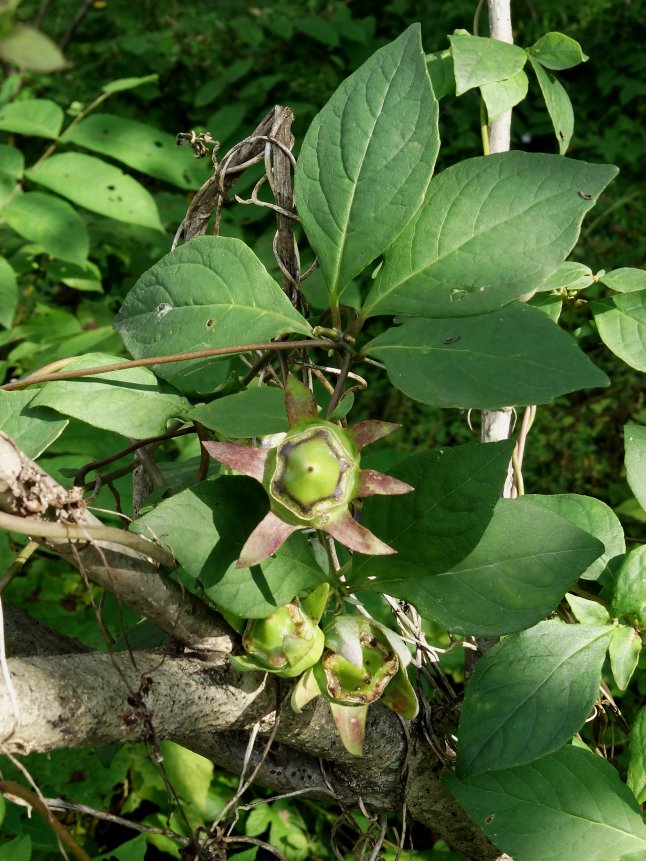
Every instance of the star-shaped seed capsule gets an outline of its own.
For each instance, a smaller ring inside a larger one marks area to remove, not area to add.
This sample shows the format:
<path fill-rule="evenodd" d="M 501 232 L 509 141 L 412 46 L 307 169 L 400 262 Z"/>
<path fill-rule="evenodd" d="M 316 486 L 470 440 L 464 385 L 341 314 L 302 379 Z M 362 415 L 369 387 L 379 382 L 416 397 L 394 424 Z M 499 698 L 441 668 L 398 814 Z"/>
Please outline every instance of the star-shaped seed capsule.
<path fill-rule="evenodd" d="M 242 445 L 220 442 L 205 442 L 204 446 L 210 455 L 223 464 L 260 482 L 270 497 L 270 511 L 252 533 L 243 547 L 237 567 L 247 567 L 259 563 L 277 551 L 293 532 L 306 528 L 322 530 L 353 551 L 371 555 L 384 555 L 396 552 L 355 520 L 350 509 L 353 500 L 376 494 L 405 494 L 414 489 L 406 483 L 373 470 L 360 468 L 360 452 L 367 445 L 393 432 L 399 425 L 385 421 L 367 420 L 346 429 L 318 417 L 317 405 L 311 392 L 291 374 L 286 389 L 286 405 L 290 430 L 273 438 L 271 447 Z"/>

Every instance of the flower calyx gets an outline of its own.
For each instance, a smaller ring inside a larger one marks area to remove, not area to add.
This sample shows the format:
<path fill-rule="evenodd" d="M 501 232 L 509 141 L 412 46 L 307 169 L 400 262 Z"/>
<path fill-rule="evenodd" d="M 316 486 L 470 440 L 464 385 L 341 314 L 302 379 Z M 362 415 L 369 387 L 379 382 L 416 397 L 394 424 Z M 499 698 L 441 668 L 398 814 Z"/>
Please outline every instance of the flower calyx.
<path fill-rule="evenodd" d="M 286 407 L 290 428 L 285 434 L 272 437 L 269 446 L 251 446 L 220 442 L 204 442 L 204 446 L 210 455 L 225 465 L 254 478 L 261 483 L 269 495 L 270 510 L 245 543 L 238 561 L 238 567 L 248 567 L 261 562 L 276 551 L 295 530 L 312 528 L 324 531 L 353 551 L 371 555 L 383 555 L 396 552 L 353 518 L 350 506 L 353 500 L 376 494 L 405 494 L 414 489 L 404 482 L 373 470 L 360 468 L 360 452 L 363 447 L 396 430 L 400 425 L 388 422 L 367 420 L 346 429 L 318 417 L 318 409 L 312 393 L 291 374 L 286 389 Z"/>

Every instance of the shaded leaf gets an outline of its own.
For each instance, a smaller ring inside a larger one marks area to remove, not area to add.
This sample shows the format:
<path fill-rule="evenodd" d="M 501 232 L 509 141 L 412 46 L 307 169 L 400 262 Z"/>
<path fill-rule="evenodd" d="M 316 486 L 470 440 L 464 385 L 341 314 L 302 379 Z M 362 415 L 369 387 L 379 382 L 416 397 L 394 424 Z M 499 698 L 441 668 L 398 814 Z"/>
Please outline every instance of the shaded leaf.
<path fill-rule="evenodd" d="M 457 33 L 449 36 L 454 64 L 454 70 L 456 86 L 456 95 L 460 95 L 472 88 L 511 78 L 524 68 L 527 57 L 525 51 L 521 48 L 496 39 Z"/>
<path fill-rule="evenodd" d="M 591 270 L 588 266 L 572 261 L 565 261 L 552 272 L 536 289 L 540 292 L 554 290 L 579 290 L 587 288 L 594 282 L 595 278 Z"/>
<path fill-rule="evenodd" d="M 383 591 L 412 603 L 423 616 L 434 620 L 453 632 L 482 636 L 494 636 L 516 631 L 534 624 L 551 612 L 578 577 L 601 552 L 602 544 L 567 521 L 547 511 L 542 511 L 520 499 L 499 501 L 481 540 L 472 552 L 437 576 L 425 576 L 419 568 L 416 579 L 398 578 L 397 557 L 384 563 L 377 586 L 383 582 Z"/>
<path fill-rule="evenodd" d="M 606 608 L 601 604 L 596 601 L 583 598 L 573 594 L 567 593 L 565 597 L 569 605 L 576 620 L 582 624 L 595 625 L 604 625 L 611 622 L 610 616 Z"/>
<path fill-rule="evenodd" d="M 579 43 L 567 35 L 557 32 L 549 32 L 541 37 L 527 50 L 531 57 L 535 58 L 541 65 L 549 69 L 558 70 L 570 68 L 588 60 L 588 56 L 584 54 Z"/>
<path fill-rule="evenodd" d="M 567 151 L 573 132 L 574 126 L 574 115 L 572 105 L 567 93 L 555 76 L 544 69 L 542 65 L 530 56 L 531 64 L 535 74 L 545 102 L 555 133 L 558 142 L 560 155 Z"/>
<path fill-rule="evenodd" d="M 410 27 L 396 40 L 377 51 L 356 72 L 346 79 L 311 124 L 303 142 L 295 177 L 295 190 L 299 214 L 308 238 L 318 257 L 331 297 L 338 297 L 353 278 L 383 251 L 401 231 L 421 203 L 432 173 L 439 145 L 437 126 L 438 106 L 432 90 L 422 50 L 419 24 Z"/>
<path fill-rule="evenodd" d="M 2 216 L 12 229 L 25 238 L 41 245 L 48 254 L 58 259 L 82 265 L 86 262 L 89 251 L 89 237 L 85 222 L 70 204 L 58 197 L 37 191 L 17 193 L 3 210 Z"/>
<path fill-rule="evenodd" d="M 490 122 L 512 108 L 526 97 L 528 89 L 528 78 L 524 71 L 520 70 L 508 79 L 485 84 L 480 87 L 481 94 L 487 109 L 487 117 Z"/>
<path fill-rule="evenodd" d="M 374 588 L 388 592 L 394 583 L 407 583 L 412 590 L 417 579 L 446 571 L 466 557 L 481 538 L 491 518 L 505 479 L 512 448 L 511 442 L 506 441 L 484 445 L 475 443 L 448 449 L 439 449 L 415 455 L 399 463 L 389 473 L 415 487 L 412 493 L 396 497 L 373 497 L 366 502 L 361 522 L 397 550 L 397 555 L 386 559 L 354 556 L 351 580 L 355 588 Z"/>
<path fill-rule="evenodd" d="M 3 205 L 14 190 L 18 182 L 22 177 L 24 169 L 24 157 L 21 151 L 15 147 L 4 144 L 0 144 L 0 207 Z"/>
<path fill-rule="evenodd" d="M 573 523 L 581 529 L 589 533 L 604 544 L 604 552 L 589 568 L 580 575 L 581 579 L 590 580 L 598 580 L 608 569 L 609 563 L 615 558 L 624 554 L 626 550 L 623 528 L 619 519 L 610 507 L 598 499 L 578 494 L 558 494 L 550 495 L 526 494 L 524 500 L 553 512 Z"/>
<path fill-rule="evenodd" d="M 201 404 L 191 410 L 190 417 L 207 427 L 229 437 L 241 439 L 279 433 L 288 429 L 287 417 L 285 407 L 285 396 L 283 390 L 267 386 L 262 386 L 224 397 L 206 404 Z"/>
<path fill-rule="evenodd" d="M 636 498 L 644 510 L 646 510 L 646 427 L 634 424 L 626 424 L 624 429 L 625 463 L 628 484 Z"/>
<path fill-rule="evenodd" d="M 492 647 L 479 661 L 467 687 L 461 714 L 458 736 L 457 772 L 462 776 L 500 770 L 528 763 L 557 750 L 579 730 L 590 713 L 597 695 L 603 662 L 614 628 L 610 626 L 566 625 L 557 619 L 539 623 L 534 628 L 510 635 Z"/>
<path fill-rule="evenodd" d="M 25 172 L 28 179 L 57 193 L 78 205 L 107 217 L 128 223 L 163 230 L 155 202 L 151 195 L 140 183 L 117 168 L 99 159 L 79 153 L 63 153 L 51 157 Z"/>
<path fill-rule="evenodd" d="M 609 380 L 577 346 L 574 340 L 539 310 L 519 302 L 496 311 L 471 317 L 405 319 L 402 325 L 388 329 L 367 344 L 363 351 L 385 363 L 391 383 L 410 398 L 433 406 L 473 408 L 490 408 L 546 403 L 561 394 L 578 389 L 609 385 Z"/>
<path fill-rule="evenodd" d="M 637 370 L 646 371 L 646 289 L 635 292 L 614 295 L 613 297 L 597 300 L 590 303 L 601 339 L 612 352 L 626 363 Z"/>
<path fill-rule="evenodd" d="M 616 684 L 621 691 L 626 690 L 638 663 L 642 645 L 640 634 L 630 626 L 621 625 L 615 629 L 609 645 L 609 653 L 611 668 Z"/>
<path fill-rule="evenodd" d="M 0 430 L 7 434 L 28 457 L 35 459 L 57 439 L 68 424 L 68 419 L 61 419 L 59 415 L 49 408 L 32 406 L 31 402 L 39 392 L 29 391 L 0 391 Z"/>
<path fill-rule="evenodd" d="M 0 257 L 0 326 L 10 329 L 18 302 L 18 287 L 16 274 L 11 266 L 4 257 Z"/>
<path fill-rule="evenodd" d="M 56 44 L 40 30 L 22 23 L 15 23 L 9 32 L 0 39 L 0 58 L 6 62 L 20 69 L 24 69 L 35 72 L 51 72 L 59 70 L 66 66 L 65 58 Z"/>
<path fill-rule="evenodd" d="M 123 162 L 132 168 L 178 186 L 183 189 L 194 189 L 200 186 L 208 176 L 204 164 L 196 160 L 189 149 L 178 147 L 174 136 L 145 123 L 113 115 L 93 113 L 68 130 L 60 139 L 66 143 L 73 143 Z"/>
<path fill-rule="evenodd" d="M 639 803 L 646 802 L 646 706 L 643 706 L 637 714 L 632 725 L 630 735 L 630 759 L 628 769 L 627 783 Z"/>
<path fill-rule="evenodd" d="M 22 135 L 50 138 L 57 138 L 63 123 L 64 115 L 62 110 L 55 102 L 45 99 L 25 99 L 20 101 L 5 104 L 0 109 L 0 130 L 15 132 Z"/>
<path fill-rule="evenodd" d="M 309 335 L 312 328 L 293 307 L 281 289 L 248 246 L 238 239 L 205 236 L 197 238 L 167 255 L 141 276 L 124 301 L 114 324 L 131 354 L 136 358 L 148 357 L 267 341 L 290 332 Z M 165 364 L 155 369 L 157 374 L 179 385 L 185 376 L 188 388 L 198 386 L 200 372 L 226 368 L 224 362 L 211 359 Z"/>
<path fill-rule="evenodd" d="M 613 601 L 613 611 L 616 616 L 622 617 L 642 629 L 646 628 L 646 579 L 643 574 L 646 569 L 646 546 L 639 546 L 627 554 L 615 578 Z"/>
<path fill-rule="evenodd" d="M 443 171 L 432 180 L 423 204 L 401 235 L 385 253 L 385 263 L 365 301 L 363 316 L 397 313 L 431 317 L 481 314 L 505 305 L 541 284 L 569 254 L 577 240 L 582 219 L 617 171 L 614 166 L 589 164 L 551 155 L 515 151 L 468 159 Z"/>
<path fill-rule="evenodd" d="M 148 368 L 140 367 L 116 371 L 96 376 L 89 376 L 46 383 L 32 401 L 32 406 L 48 406 L 60 413 L 77 418 L 93 426 L 113 431 L 124 436 L 140 439 L 166 432 L 168 420 L 185 414 L 190 406 L 189 402 L 177 395 L 162 392 L 154 375 Z M 122 357 L 101 353 L 89 353 L 70 362 L 66 367 L 66 371 L 99 366 L 123 361 Z"/>
<path fill-rule="evenodd" d="M 441 99 L 450 94 L 455 94 L 455 81 L 453 69 L 453 60 L 450 50 L 446 50 L 426 55 L 425 58 L 434 93 L 437 99 Z"/>
<path fill-rule="evenodd" d="M 205 757 L 171 741 L 162 741 L 160 747 L 163 758 L 165 772 L 175 791 L 185 801 L 195 806 L 199 811 L 206 813 L 208 794 L 214 769 L 213 763 Z"/>
<path fill-rule="evenodd" d="M 268 500 L 263 490 L 254 480 L 236 476 L 223 476 L 213 481 L 206 481 L 161 502 L 154 510 L 140 518 L 133 527 L 147 535 L 149 528 L 163 542 L 171 547 L 173 553 L 190 577 L 201 583 L 207 596 L 223 610 L 245 618 L 262 618 L 290 601 L 301 591 L 311 590 L 325 579 L 323 572 L 315 563 L 306 538 L 301 534 L 291 535 L 275 556 L 251 568 L 235 568 L 243 545 L 254 528 L 267 512 Z"/>
<path fill-rule="evenodd" d="M 621 861 L 628 853 L 646 849 L 646 827 L 632 795 L 610 764 L 600 757 L 580 748 L 568 746 L 531 764 L 459 780 L 454 774 L 446 774 L 444 782 L 470 817 L 498 847 L 520 861 Z"/>

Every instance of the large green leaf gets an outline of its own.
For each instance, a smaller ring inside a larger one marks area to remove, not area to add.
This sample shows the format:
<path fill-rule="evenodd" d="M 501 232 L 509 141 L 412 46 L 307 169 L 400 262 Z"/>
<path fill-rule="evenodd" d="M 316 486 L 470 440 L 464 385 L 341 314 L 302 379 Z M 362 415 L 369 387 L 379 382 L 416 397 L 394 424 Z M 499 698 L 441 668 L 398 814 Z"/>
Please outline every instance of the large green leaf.
<path fill-rule="evenodd" d="M 646 850 L 646 829 L 634 798 L 611 765 L 600 757 L 580 748 L 569 746 L 530 764 L 492 773 L 486 773 L 460 780 L 453 774 L 446 774 L 445 784 L 472 819 L 498 847 L 518 861 L 622 861 L 631 853 Z"/>
<path fill-rule="evenodd" d="M 386 254 L 385 263 L 366 300 L 363 315 L 399 313 L 420 316 L 458 316 L 482 313 L 501 307 L 538 286 L 566 258 L 576 242 L 583 217 L 618 170 L 614 166 L 589 164 L 551 155 L 515 151 L 470 159 L 448 168 L 432 180 L 422 207 Z"/>
<path fill-rule="evenodd" d="M 4 257 L 0 257 L 0 325 L 6 328 L 10 328 L 12 324 L 15 311 L 18 301 L 18 290 L 16 274 L 11 266 Z"/>
<path fill-rule="evenodd" d="M 458 737 L 457 772 L 463 776 L 504 769 L 528 763 L 557 750 L 578 731 L 590 713 L 598 692 L 601 670 L 614 626 L 567 625 L 558 620 L 540 622 L 534 628 L 507 636 L 481 658 L 468 685 L 461 713 Z"/>
<path fill-rule="evenodd" d="M 62 109 L 53 101 L 45 99 L 27 99 L 6 104 L 0 108 L 0 130 L 14 132 L 22 135 L 52 138 L 58 137 L 63 122 L 64 116 Z"/>
<path fill-rule="evenodd" d="M 308 238 L 317 255 L 331 295 L 339 296 L 352 279 L 383 251 L 399 234 L 421 203 L 432 173 L 439 146 L 437 124 L 438 108 L 427 71 L 421 44 L 420 25 L 414 24 L 397 39 L 379 50 L 342 84 L 312 123 L 304 139 L 296 171 L 295 186 L 299 214 Z"/>
<path fill-rule="evenodd" d="M 135 528 L 147 535 L 150 529 L 163 542 L 171 547 L 173 553 L 188 574 L 200 583 L 211 600 L 224 610 L 246 618 L 264 617 L 292 599 L 300 591 L 310 589 L 324 580 L 323 573 L 314 560 L 306 538 L 301 534 L 292 535 L 278 552 L 259 566 L 241 569 L 235 567 L 241 548 L 249 535 L 267 512 L 268 502 L 266 495 L 258 483 L 245 477 L 222 476 L 186 490 L 163 502 L 136 522 Z"/>
<path fill-rule="evenodd" d="M 620 293 L 630 293 L 642 290 L 646 290 L 646 270 L 628 267 L 623 267 L 603 274 L 599 274 L 598 278 L 603 284 Z"/>
<path fill-rule="evenodd" d="M 167 428 L 167 423 L 172 418 L 185 415 L 191 406 L 183 397 L 161 391 L 156 377 L 148 368 L 139 367 L 92 376 L 46 383 L 32 401 L 32 406 L 48 406 L 60 413 L 77 418 L 93 426 L 113 431 L 124 436 L 140 439 L 163 433 Z M 122 357 L 101 353 L 89 353 L 71 362 L 65 367 L 66 371 L 99 366 L 123 361 Z"/>
<path fill-rule="evenodd" d="M 646 427 L 634 424 L 628 424 L 624 428 L 625 465 L 628 483 L 635 496 L 642 507 L 646 512 Z"/>
<path fill-rule="evenodd" d="M 532 57 L 530 57 L 531 64 L 535 74 L 545 102 L 557 139 L 561 156 L 567 151 L 574 129 L 574 114 L 571 102 L 567 93 L 556 77 Z"/>
<path fill-rule="evenodd" d="M 551 612 L 569 589 L 602 551 L 603 544 L 559 516 L 521 500 L 500 500 L 482 538 L 468 556 L 436 576 L 425 576 L 419 568 L 417 578 L 401 577 L 397 557 L 389 557 L 381 563 L 380 580 L 382 591 L 411 602 L 423 616 L 435 620 L 451 631 L 472 635 L 493 636 L 520 630 L 534 624 Z"/>
<path fill-rule="evenodd" d="M 191 410 L 190 417 L 208 428 L 215 430 L 226 436 L 240 439 L 277 433 L 288 430 L 288 424 L 285 403 L 285 395 L 282 389 L 266 386 L 262 386 L 224 397 L 206 404 L 201 404 Z"/>
<path fill-rule="evenodd" d="M 491 38 L 479 37 L 464 33 L 455 33 L 449 37 L 454 64 L 456 95 L 460 95 L 473 88 L 511 78 L 524 68 L 527 58 L 523 48 Z"/>
<path fill-rule="evenodd" d="M 3 206 L 6 201 L 15 189 L 16 185 L 22 177 L 24 169 L 24 157 L 22 152 L 15 147 L 4 144 L 0 144 L 0 206 Z"/>
<path fill-rule="evenodd" d="M 414 582 L 449 569 L 464 558 L 477 544 L 489 523 L 507 473 L 512 446 L 509 441 L 487 444 L 473 443 L 453 448 L 432 450 L 415 455 L 401 462 L 388 473 L 414 486 L 414 492 L 401 496 L 377 496 L 367 500 L 361 523 L 397 550 L 397 555 L 385 557 L 368 557 L 355 554 L 353 558 L 352 582 L 355 588 L 373 588 L 388 591 L 393 583 L 407 583 L 411 589 Z"/>
<path fill-rule="evenodd" d="M 86 262 L 89 250 L 89 237 L 85 222 L 71 205 L 61 198 L 42 192 L 33 191 L 16 194 L 2 212 L 2 217 L 15 231 L 25 238 L 41 245 L 48 254 L 55 258 L 83 266 Z"/>
<path fill-rule="evenodd" d="M 382 361 L 386 366 L 391 383 L 414 400 L 441 407 L 485 408 L 546 403 L 561 394 L 578 389 L 609 385 L 609 380 L 578 348 L 573 340 L 541 311 L 521 302 L 489 313 L 471 317 L 443 318 L 411 318 L 379 335 L 364 348 L 364 352 Z"/>
<path fill-rule="evenodd" d="M 610 561 L 625 553 L 626 549 L 623 530 L 620 520 L 609 506 L 595 498 L 577 494 L 556 494 L 552 495 L 524 495 L 524 501 L 530 502 L 561 516 L 604 543 L 604 551 L 580 577 L 587 580 L 597 580 L 607 571 Z"/>
<path fill-rule="evenodd" d="M 37 394 L 32 390 L 27 391 L 0 391 L 0 430 L 7 434 L 28 457 L 35 459 L 52 443 L 57 439 L 68 424 L 68 420 L 60 418 L 58 414 L 49 408 L 33 406 L 31 402 Z"/>
<path fill-rule="evenodd" d="M 97 158 L 79 153 L 63 153 L 51 157 L 25 172 L 28 179 L 57 193 L 78 205 L 107 217 L 128 223 L 163 230 L 155 202 L 151 195 L 140 183 L 117 168 Z"/>
<path fill-rule="evenodd" d="M 114 323 L 126 346 L 135 359 L 204 349 L 263 342 L 291 332 L 309 335 L 312 328 L 293 307 L 280 288 L 248 246 L 238 239 L 219 237 L 200 237 L 167 255 L 141 276 L 126 298 Z M 156 370 L 157 374 L 178 384 L 183 376 L 189 380 L 202 369 L 213 366 L 213 358 L 161 365 Z M 225 364 L 216 362 L 221 369 Z"/>
<path fill-rule="evenodd" d="M 203 183 L 207 176 L 204 165 L 195 159 L 189 149 L 179 148 L 173 136 L 150 125 L 126 118 L 105 114 L 91 114 L 64 134 L 61 139 L 64 143 L 73 143 L 123 162 L 134 169 L 166 181 L 184 189 L 195 189 Z"/>
<path fill-rule="evenodd" d="M 646 567 L 646 546 L 639 546 L 627 554 L 615 578 L 613 601 L 613 611 L 616 616 L 624 617 L 629 621 L 642 629 L 646 628 L 646 578 L 644 574 Z"/>
<path fill-rule="evenodd" d="M 641 371 L 646 371 L 646 289 L 635 292 L 624 293 L 592 302 L 591 306 L 600 337 L 609 349 L 627 364 Z"/>

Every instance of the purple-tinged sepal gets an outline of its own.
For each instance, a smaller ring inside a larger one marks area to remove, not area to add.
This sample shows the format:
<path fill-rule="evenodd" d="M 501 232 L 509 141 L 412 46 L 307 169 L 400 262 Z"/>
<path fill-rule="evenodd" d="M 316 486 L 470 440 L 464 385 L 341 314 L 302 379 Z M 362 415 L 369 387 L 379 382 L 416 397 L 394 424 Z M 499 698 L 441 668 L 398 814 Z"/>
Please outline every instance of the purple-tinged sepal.
<path fill-rule="evenodd" d="M 215 459 L 226 466 L 238 472 L 251 477 L 262 483 L 269 450 L 257 447 L 237 445 L 232 443 L 206 441 L 203 445 L 207 452 Z"/>
<path fill-rule="evenodd" d="M 246 568 L 260 563 L 276 552 L 293 532 L 297 530 L 298 526 L 286 522 L 270 511 L 250 535 L 243 547 L 236 565 L 237 568 Z"/>
<path fill-rule="evenodd" d="M 350 706 L 329 702 L 330 710 L 340 738 L 347 751 L 352 755 L 359 757 L 363 756 L 366 720 L 368 709 L 368 705 Z"/>
<path fill-rule="evenodd" d="M 360 471 L 360 481 L 357 495 L 361 498 L 373 495 L 397 495 L 406 494 L 415 490 L 412 486 L 396 478 L 371 469 L 365 469 Z"/>
<path fill-rule="evenodd" d="M 358 423 L 348 428 L 346 432 L 353 440 L 359 450 L 372 443 L 392 433 L 402 425 L 394 423 L 378 420 L 373 420 L 369 419 Z"/>
<path fill-rule="evenodd" d="M 315 419 L 318 414 L 318 408 L 313 393 L 296 377 L 289 373 L 285 390 L 285 395 L 286 411 L 290 428 L 296 427 L 309 419 Z"/>

